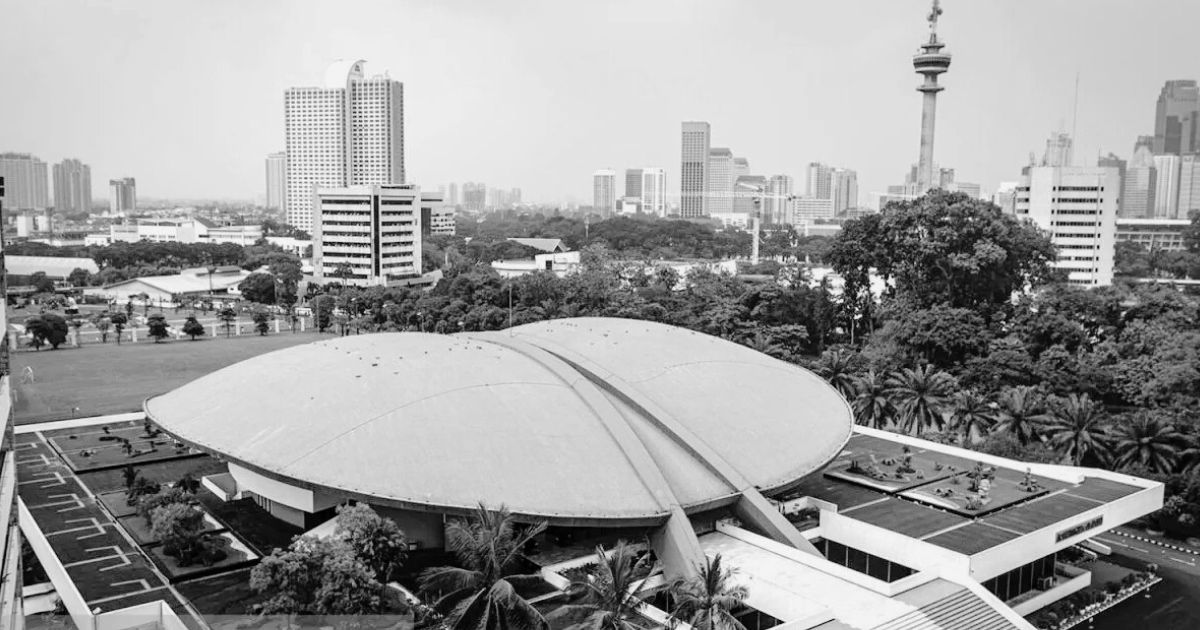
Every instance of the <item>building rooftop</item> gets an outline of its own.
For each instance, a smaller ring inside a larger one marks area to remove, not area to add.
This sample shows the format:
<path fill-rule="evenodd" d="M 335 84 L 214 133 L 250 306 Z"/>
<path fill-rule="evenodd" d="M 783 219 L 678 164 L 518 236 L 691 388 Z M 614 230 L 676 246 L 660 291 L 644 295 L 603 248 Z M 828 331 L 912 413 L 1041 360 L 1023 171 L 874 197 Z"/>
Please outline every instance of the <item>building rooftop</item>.
<path fill-rule="evenodd" d="M 848 442 L 844 451 L 818 474 L 802 481 L 788 496 L 809 496 L 835 504 L 840 515 L 970 556 L 1146 489 L 1145 483 L 1130 477 L 1128 483 L 1087 473 L 1102 474 L 1088 469 L 1041 466 L 1031 474 L 1038 488 L 1028 490 L 1020 487 L 1027 475 L 1018 462 L 980 455 L 976 459 L 968 451 L 916 441 L 910 446 L 911 466 L 917 473 L 900 475 L 893 471 L 904 456 L 904 442 L 861 432 L 862 428 Z M 967 506 L 967 498 L 970 493 L 970 475 L 980 462 L 992 471 L 988 503 L 974 510 Z M 888 477 L 882 480 L 848 472 L 856 461 L 861 466 L 874 465 Z M 1061 468 L 1067 473 L 1062 476 L 1047 474 Z M 936 493 L 935 488 L 952 489 L 950 494 Z"/>
<path fill-rule="evenodd" d="M 211 374 L 144 404 L 149 417 L 174 436 L 269 477 L 291 484 L 395 507 L 451 512 L 468 510 L 480 500 L 505 504 L 516 513 L 571 524 L 646 525 L 663 523 L 676 503 L 693 512 L 733 502 L 746 487 L 782 492 L 836 456 L 851 433 L 851 413 L 843 398 L 815 374 L 725 340 L 657 323 L 609 318 L 581 318 L 539 322 L 500 332 L 459 334 L 385 333 L 316 342 L 262 355 Z"/>

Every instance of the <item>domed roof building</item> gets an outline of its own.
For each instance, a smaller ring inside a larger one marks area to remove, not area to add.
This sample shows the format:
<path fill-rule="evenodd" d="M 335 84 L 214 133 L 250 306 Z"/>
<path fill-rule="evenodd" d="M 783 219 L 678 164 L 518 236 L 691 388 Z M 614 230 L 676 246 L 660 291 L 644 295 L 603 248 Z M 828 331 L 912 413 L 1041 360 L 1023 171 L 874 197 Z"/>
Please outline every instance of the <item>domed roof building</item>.
<path fill-rule="evenodd" d="M 803 548 L 810 546 L 764 497 L 787 491 L 836 457 L 851 435 L 852 414 L 843 397 L 809 371 L 720 338 L 653 322 L 602 318 L 550 320 L 498 332 L 456 334 L 392 333 L 337 338 L 273 352 L 224 368 L 144 404 L 150 419 L 176 438 L 227 460 L 239 489 L 284 518 L 308 527 L 324 518 L 329 508 L 349 499 L 400 512 L 402 524 L 417 532 L 438 529 L 428 518 L 465 513 L 481 502 L 505 506 L 520 516 L 573 527 L 656 527 L 678 520 L 683 555 L 695 546 L 686 517 L 728 508 L 781 542 Z"/>

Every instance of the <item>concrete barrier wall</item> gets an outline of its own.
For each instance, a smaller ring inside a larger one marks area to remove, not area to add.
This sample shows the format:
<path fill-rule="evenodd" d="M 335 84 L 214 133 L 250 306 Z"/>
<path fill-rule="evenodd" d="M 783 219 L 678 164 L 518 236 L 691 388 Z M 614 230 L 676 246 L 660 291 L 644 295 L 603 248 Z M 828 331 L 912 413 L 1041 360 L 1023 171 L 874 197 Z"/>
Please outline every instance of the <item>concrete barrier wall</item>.
<path fill-rule="evenodd" d="M 67 610 L 78 630 L 96 630 L 95 619 L 86 602 L 67 573 L 62 563 L 53 550 L 48 541 L 22 500 L 18 498 L 19 521 L 23 536 L 35 553 L 41 565 L 54 585 L 60 599 Z"/>

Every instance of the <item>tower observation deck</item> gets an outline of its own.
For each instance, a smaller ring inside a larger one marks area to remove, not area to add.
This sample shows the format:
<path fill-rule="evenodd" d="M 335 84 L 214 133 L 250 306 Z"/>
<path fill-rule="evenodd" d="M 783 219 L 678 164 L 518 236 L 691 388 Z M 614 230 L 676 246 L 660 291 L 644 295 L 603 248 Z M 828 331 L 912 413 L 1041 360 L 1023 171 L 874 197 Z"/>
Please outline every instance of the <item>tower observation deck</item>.
<path fill-rule="evenodd" d="M 937 30 L 938 18 L 943 12 L 940 6 L 940 0 L 934 0 L 928 19 L 930 32 L 928 41 L 920 46 L 920 52 L 913 57 L 914 70 L 924 77 L 924 82 L 916 88 L 923 96 L 922 119 L 917 183 L 919 193 L 923 194 L 934 185 L 933 170 L 933 155 L 937 93 L 945 88 L 938 83 L 938 76 L 948 71 L 951 61 L 951 55 L 941 51 L 946 45 L 938 39 Z"/>

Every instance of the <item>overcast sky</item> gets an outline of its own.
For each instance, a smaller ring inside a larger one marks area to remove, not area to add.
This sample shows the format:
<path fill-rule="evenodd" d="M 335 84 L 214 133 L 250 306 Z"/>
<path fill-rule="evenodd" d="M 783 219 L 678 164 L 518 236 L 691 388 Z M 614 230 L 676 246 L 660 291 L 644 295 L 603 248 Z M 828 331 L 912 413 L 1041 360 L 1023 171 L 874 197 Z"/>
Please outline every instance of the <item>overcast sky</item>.
<path fill-rule="evenodd" d="M 593 170 L 662 165 L 671 191 L 678 194 L 681 120 L 711 121 L 714 146 L 729 146 L 759 174 L 790 174 L 802 182 L 807 162 L 822 161 L 859 170 L 861 198 L 899 181 L 917 157 L 920 105 L 910 58 L 927 35 L 928 0 L 757 1 L 529 0 L 423 2 L 159 0 L 93 2 L 14 0 L 5 3 L 0 52 L 0 151 L 32 152 L 48 162 L 76 156 L 91 164 L 98 199 L 106 198 L 109 177 L 136 176 L 140 197 L 262 198 L 265 154 L 283 149 L 283 91 L 289 86 L 318 85 L 330 60 L 360 57 L 405 83 L 408 179 L 423 185 L 469 180 L 524 189 L 526 200 L 555 201 L 569 196 L 590 203 Z M 1076 162 L 1092 164 L 1099 149 L 1129 157 L 1136 135 L 1152 133 L 1155 101 L 1165 79 L 1200 77 L 1200 3 L 1195 0 L 946 0 L 939 30 L 954 60 L 939 98 L 936 161 L 988 190 L 1017 176 L 1032 149 L 1040 155 L 1049 131 L 1071 124 L 1075 75 L 1080 74 Z"/>

